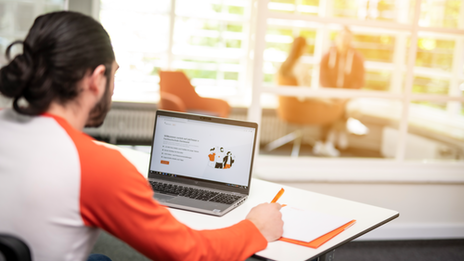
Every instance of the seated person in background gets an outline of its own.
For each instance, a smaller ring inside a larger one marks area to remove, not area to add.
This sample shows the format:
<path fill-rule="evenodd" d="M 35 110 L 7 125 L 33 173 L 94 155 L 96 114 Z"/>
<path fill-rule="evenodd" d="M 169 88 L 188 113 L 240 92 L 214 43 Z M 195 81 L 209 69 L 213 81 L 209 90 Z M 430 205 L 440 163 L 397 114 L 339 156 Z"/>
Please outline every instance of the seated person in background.
<path fill-rule="evenodd" d="M 349 28 L 345 26 L 335 39 L 335 43 L 323 57 L 320 64 L 320 83 L 322 87 L 335 88 L 359 89 L 364 86 L 364 60 L 361 54 L 355 50 L 352 46 L 353 35 Z M 312 150 L 316 154 L 330 156 L 338 156 L 339 152 L 334 146 L 335 141 L 340 149 L 348 148 L 348 144 L 346 128 L 346 124 L 347 118 L 345 113 L 339 120 L 329 125 L 324 126 L 322 130 L 322 141 L 318 141 Z"/>
<path fill-rule="evenodd" d="M 252 209 L 243 221 L 223 229 L 197 231 L 178 222 L 166 208 L 153 199 L 153 192 L 146 179 L 119 151 L 98 144 L 82 132 L 84 126 L 100 126 L 110 108 L 114 85 L 114 74 L 118 67 L 108 34 L 98 22 L 87 16 L 71 12 L 56 12 L 37 17 L 25 40 L 15 42 L 6 49 L 6 57 L 10 60 L 10 50 L 13 45 L 19 43 L 23 44 L 23 53 L 17 56 L 0 70 L 0 94 L 13 99 L 13 109 L 0 110 L 0 233 L 12 234 L 24 240 L 29 245 L 34 261 L 67 260 L 86 260 L 98 236 L 99 229 L 105 230 L 128 244 L 149 258 L 156 260 L 242 260 L 265 248 L 268 242 L 278 239 L 283 233 L 280 205 L 264 203 Z"/>

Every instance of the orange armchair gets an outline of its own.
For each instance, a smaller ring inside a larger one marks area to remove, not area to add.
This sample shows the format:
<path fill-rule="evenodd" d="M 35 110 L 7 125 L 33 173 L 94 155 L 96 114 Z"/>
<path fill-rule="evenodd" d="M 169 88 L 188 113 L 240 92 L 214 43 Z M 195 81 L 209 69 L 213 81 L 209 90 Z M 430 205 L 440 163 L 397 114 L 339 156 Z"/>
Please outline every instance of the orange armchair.
<path fill-rule="evenodd" d="M 184 112 L 190 112 L 215 116 L 224 117 L 228 117 L 230 110 L 230 106 L 226 101 L 219 99 L 200 97 L 195 91 L 186 75 L 180 71 L 159 71 L 160 79 L 160 101 L 158 105 L 160 109 Z"/>

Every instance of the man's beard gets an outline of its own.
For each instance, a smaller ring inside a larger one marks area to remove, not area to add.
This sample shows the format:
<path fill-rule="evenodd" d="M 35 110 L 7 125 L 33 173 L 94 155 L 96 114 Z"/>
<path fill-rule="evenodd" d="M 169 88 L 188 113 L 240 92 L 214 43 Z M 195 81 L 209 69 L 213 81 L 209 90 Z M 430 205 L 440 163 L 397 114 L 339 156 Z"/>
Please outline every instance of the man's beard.
<path fill-rule="evenodd" d="M 100 100 L 91 111 L 89 114 L 89 117 L 86 123 L 85 127 L 92 127 L 96 128 L 100 127 L 103 123 L 105 118 L 111 107 L 112 95 L 110 92 L 110 81 L 108 77 L 105 92 Z"/>

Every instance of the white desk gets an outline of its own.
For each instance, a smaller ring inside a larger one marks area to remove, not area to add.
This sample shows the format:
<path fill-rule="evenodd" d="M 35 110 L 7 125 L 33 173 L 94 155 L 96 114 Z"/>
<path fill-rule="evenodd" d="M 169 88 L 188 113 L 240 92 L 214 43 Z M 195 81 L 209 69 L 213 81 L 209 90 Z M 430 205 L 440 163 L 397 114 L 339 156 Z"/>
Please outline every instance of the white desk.
<path fill-rule="evenodd" d="M 213 229 L 225 227 L 232 225 L 244 219 L 251 208 L 261 203 L 271 201 L 277 192 L 283 187 L 286 191 L 279 200 L 279 203 L 302 209 L 313 210 L 345 217 L 357 220 L 355 224 L 318 248 L 314 249 L 280 241 L 270 243 L 266 249 L 255 254 L 269 259 L 290 261 L 295 260 L 306 260 L 315 258 L 321 256 L 350 241 L 398 217 L 399 213 L 395 211 L 351 201 L 273 183 L 257 179 L 253 179 L 251 185 L 251 190 L 249 198 L 240 206 L 222 217 L 218 217 L 174 209 L 170 209 L 171 213 L 181 222 L 195 229 Z M 142 173 L 147 173 L 149 157 L 148 154 L 124 149 L 120 151 L 133 162 Z"/>

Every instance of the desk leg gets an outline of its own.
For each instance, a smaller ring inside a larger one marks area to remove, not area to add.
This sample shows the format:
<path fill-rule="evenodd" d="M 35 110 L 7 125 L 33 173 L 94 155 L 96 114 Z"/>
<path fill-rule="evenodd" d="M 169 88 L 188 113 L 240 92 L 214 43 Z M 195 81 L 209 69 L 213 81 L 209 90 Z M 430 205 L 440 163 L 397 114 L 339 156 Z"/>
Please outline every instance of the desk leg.
<path fill-rule="evenodd" d="M 324 254 L 325 255 L 320 256 L 317 258 L 310 260 L 311 261 L 334 261 L 335 259 L 335 250 L 333 250 L 329 252 Z"/>

